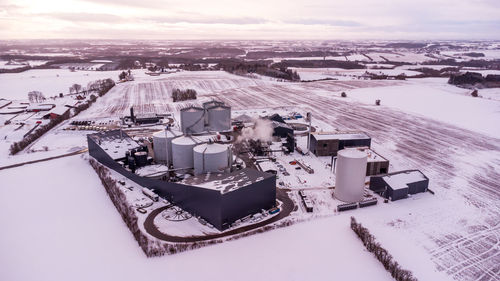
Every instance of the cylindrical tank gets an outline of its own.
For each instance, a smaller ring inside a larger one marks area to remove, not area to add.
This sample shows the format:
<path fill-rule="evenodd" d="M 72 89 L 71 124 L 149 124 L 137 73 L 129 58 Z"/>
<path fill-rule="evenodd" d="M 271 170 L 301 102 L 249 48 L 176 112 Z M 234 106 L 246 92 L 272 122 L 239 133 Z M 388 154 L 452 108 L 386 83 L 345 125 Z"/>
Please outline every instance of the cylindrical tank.
<path fill-rule="evenodd" d="M 356 149 L 346 149 L 338 151 L 337 155 L 336 170 L 336 177 L 335 196 L 336 198 L 345 202 L 357 202 L 362 200 L 364 192 L 365 181 L 367 161 L 367 156 L 366 152 L 363 152 Z"/>
<path fill-rule="evenodd" d="M 192 137 L 186 136 L 180 136 L 172 140 L 172 159 L 173 167 L 176 169 L 189 168 L 193 168 L 193 149 L 199 142 L 198 140 Z"/>
<path fill-rule="evenodd" d="M 135 160 L 136 163 L 138 167 L 141 167 L 146 165 L 147 163 L 147 152 L 143 151 L 138 151 L 140 152 L 135 152 L 134 156 Z"/>
<path fill-rule="evenodd" d="M 200 133 L 205 130 L 204 121 L 204 109 L 200 107 L 189 107 L 181 109 L 180 114 L 181 125 L 181 129 L 183 133 Z"/>
<path fill-rule="evenodd" d="M 231 129 L 231 107 L 226 106 L 222 105 L 217 105 L 207 109 L 208 121 L 209 131 L 226 131 Z"/>
<path fill-rule="evenodd" d="M 230 149 L 228 145 L 219 144 L 215 143 L 207 143 L 198 145 L 193 149 L 194 159 L 194 171 L 195 175 L 211 172 L 222 172 L 226 171 L 229 167 L 230 163 L 229 159 L 230 153 Z"/>
<path fill-rule="evenodd" d="M 180 131 L 174 130 L 164 130 L 153 134 L 153 138 L 154 152 L 155 161 L 159 163 L 163 163 L 172 164 L 172 140 L 176 137 L 182 135 Z"/>

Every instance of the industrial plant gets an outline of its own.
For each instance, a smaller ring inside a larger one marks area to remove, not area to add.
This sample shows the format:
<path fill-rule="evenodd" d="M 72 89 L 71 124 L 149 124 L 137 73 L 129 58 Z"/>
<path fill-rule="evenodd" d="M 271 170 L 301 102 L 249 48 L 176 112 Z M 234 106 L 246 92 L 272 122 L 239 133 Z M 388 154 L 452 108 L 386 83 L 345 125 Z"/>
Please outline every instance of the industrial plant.
<path fill-rule="evenodd" d="M 371 148 L 372 140 L 368 133 L 357 131 L 326 131 L 313 120 L 310 112 L 299 112 L 291 109 L 272 111 L 266 109 L 250 111 L 242 110 L 235 112 L 223 102 L 213 100 L 198 104 L 185 104 L 178 111 L 161 114 L 135 114 L 134 109 L 130 107 L 130 115 L 121 117 L 118 126 L 87 135 L 89 154 L 99 164 L 113 171 L 114 177 L 122 184 L 125 204 L 144 217 L 144 232 L 167 242 L 173 229 L 165 226 L 157 218 L 162 217 L 168 221 L 196 221 L 176 226 L 202 230 L 203 234 L 189 238 L 199 242 L 222 235 L 230 235 L 273 224 L 284 219 L 299 220 L 304 216 L 322 215 L 326 212 L 340 212 L 377 205 L 380 197 L 385 202 L 399 200 L 420 192 L 428 191 L 428 179 L 419 171 L 390 172 L 390 161 Z M 319 194 L 313 190 L 322 190 Z"/>

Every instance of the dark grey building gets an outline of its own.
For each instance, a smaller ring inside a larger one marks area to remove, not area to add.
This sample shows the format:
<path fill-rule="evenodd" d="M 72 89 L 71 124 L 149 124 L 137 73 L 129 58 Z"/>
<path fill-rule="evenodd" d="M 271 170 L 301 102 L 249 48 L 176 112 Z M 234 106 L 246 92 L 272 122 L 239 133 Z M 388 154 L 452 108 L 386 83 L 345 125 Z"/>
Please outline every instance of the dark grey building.
<path fill-rule="evenodd" d="M 276 121 L 272 121 L 273 132 L 273 136 L 277 136 L 281 138 L 283 138 L 287 137 L 288 134 L 291 134 L 293 136 L 294 131 L 292 127 L 289 125 L 285 123 L 281 123 Z"/>
<path fill-rule="evenodd" d="M 320 132 L 322 133 L 315 133 L 311 134 L 311 138 L 310 149 L 316 156 L 336 156 L 338 151 L 348 147 L 366 147 L 370 148 L 371 144 L 371 138 L 367 134 L 360 132 L 334 132 L 326 133 Z"/>
<path fill-rule="evenodd" d="M 168 182 L 158 179 L 140 176 L 132 172 L 119 163 L 125 156 L 127 148 L 137 147 L 137 143 L 124 133 L 120 134 L 119 130 L 87 135 L 89 154 L 102 164 L 117 172 L 140 185 L 154 190 L 160 196 L 196 216 L 200 216 L 221 231 L 227 228 L 236 220 L 256 212 L 274 207 L 276 203 L 276 179 L 275 175 L 251 169 L 244 169 L 225 174 L 201 175 L 183 183 Z"/>
<path fill-rule="evenodd" d="M 370 179 L 370 189 L 384 197 L 390 199 L 393 201 L 406 198 L 410 194 L 414 194 L 428 191 L 429 180 L 420 170 L 406 170 L 408 171 L 403 171 L 376 176 L 372 176 Z"/>

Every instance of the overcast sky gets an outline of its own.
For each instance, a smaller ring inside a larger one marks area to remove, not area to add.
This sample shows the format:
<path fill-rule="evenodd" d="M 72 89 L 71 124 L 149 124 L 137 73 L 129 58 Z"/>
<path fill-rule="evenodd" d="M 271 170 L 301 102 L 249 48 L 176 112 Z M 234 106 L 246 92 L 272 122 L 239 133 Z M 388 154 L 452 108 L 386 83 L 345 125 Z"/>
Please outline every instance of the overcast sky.
<path fill-rule="evenodd" d="M 390 39 L 500 39 L 500 0 L 316 0 L 149 0 L 0 0 L 0 39 L 78 38 L 129 39 Z"/>

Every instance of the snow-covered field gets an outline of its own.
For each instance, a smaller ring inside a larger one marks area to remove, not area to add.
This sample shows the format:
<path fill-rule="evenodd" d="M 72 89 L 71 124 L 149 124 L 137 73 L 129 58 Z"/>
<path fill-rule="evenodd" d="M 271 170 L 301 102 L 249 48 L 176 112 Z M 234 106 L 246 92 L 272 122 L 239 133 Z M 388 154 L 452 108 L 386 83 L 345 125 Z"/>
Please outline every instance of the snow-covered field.
<path fill-rule="evenodd" d="M 348 92 L 348 97 L 361 101 L 368 104 L 374 104 L 376 99 L 380 99 L 383 104 L 407 112 L 415 113 L 424 116 L 461 127 L 484 134 L 493 136 L 500 139 L 500 126 L 492 120 L 500 120 L 500 102 L 496 101 L 478 98 L 474 98 L 469 95 L 472 90 L 462 89 L 449 85 L 443 83 L 442 87 L 436 87 L 431 84 L 427 84 L 420 79 L 416 79 L 402 85 L 385 87 L 356 89 Z M 499 96 L 500 94 L 500 89 L 496 89 Z"/>
<path fill-rule="evenodd" d="M 348 228 L 348 218 L 351 214 L 359 218 L 406 269 L 412 270 L 420 280 L 444 280 L 435 273 L 435 269 L 461 280 L 498 280 L 498 266 L 500 259 L 498 244 L 500 214 L 498 181 L 500 174 L 500 132 L 497 125 L 500 120 L 500 106 L 497 100 L 469 97 L 469 91 L 446 84 L 446 79 L 419 79 L 403 81 L 327 81 L 307 83 L 282 83 L 250 79 L 221 72 L 184 72 L 166 76 L 142 78 L 118 85 L 79 117 L 111 117 L 126 114 L 132 105 L 138 113 L 171 111 L 181 105 L 171 103 L 170 90 L 175 87 L 196 88 L 200 97 L 197 102 L 217 98 L 232 106 L 234 110 L 293 107 L 312 111 L 314 119 L 340 130 L 362 130 L 371 136 L 373 149 L 388 159 L 396 170 L 415 168 L 422 170 L 430 179 L 430 187 L 437 195 L 421 194 L 409 199 L 319 220 L 169 257 L 146 260 L 115 210 L 94 173 L 84 160 L 74 157 L 2 171 L 0 177 L 9 185 L 0 187 L 0 222 L 8 231 L 0 237 L 0 262 L 7 266 L 0 268 L 0 276 L 7 276 L 6 280 L 27 279 L 25 274 L 38 273 L 40 279 L 69 279 L 70 274 L 80 268 L 87 269 L 77 277 L 84 279 L 99 279 L 113 276 L 134 279 L 144 276 L 169 276 L 168 272 L 191 271 L 178 276 L 188 279 L 232 279 L 239 272 L 238 278 L 290 280 L 348 278 L 344 280 L 383 280 L 391 278 L 373 258 L 367 254 Z M 64 145 L 50 144 L 58 138 L 50 133 L 38 142 L 62 150 Z M 68 267 L 60 267 L 55 271 L 46 269 L 67 260 L 69 255 L 75 262 Z M 76 137 L 66 144 L 68 148 L 80 145 L 85 141 Z M 39 230 L 41 237 L 32 241 L 33 229 Z M 382 106 L 373 105 L 376 98 L 382 99 Z M 498 89 L 490 89 L 489 95 L 498 95 Z M 340 98 L 340 91 L 346 91 L 348 98 Z M 28 265 L 33 265 L 31 271 L 24 270 Z M 54 171 L 65 171 L 56 176 Z M 52 259 L 45 258 L 50 251 Z M 77 241 L 72 248 L 67 245 Z M 49 215 L 57 218 L 49 221 Z"/>
<path fill-rule="evenodd" d="M 47 162 L 0 172 L 1 181 L 8 183 L 0 188 L 0 223 L 3 229 L 0 238 L 0 279 L 12 281 L 21 280 L 137 280 L 144 279 L 191 280 L 310 280 L 330 280 L 334 279 L 351 280 L 393 280 L 382 266 L 364 247 L 349 227 L 349 216 L 336 217 L 309 222 L 238 240 L 175 255 L 148 259 L 140 249 L 105 192 L 97 176 L 87 162 L 79 156 Z M 63 176 L 53 176 L 54 171 L 65 171 Z M 29 174 L 31 177 L 20 177 L 19 174 Z"/>
<path fill-rule="evenodd" d="M 33 91 L 41 91 L 47 97 L 58 95 L 60 93 L 68 94 L 70 87 L 74 84 L 79 84 L 86 87 L 89 82 L 97 80 L 110 78 L 114 80 L 118 80 L 118 75 L 121 71 L 78 71 L 72 72 L 67 69 L 39 69 L 31 70 L 20 73 L 10 73 L 0 74 L 0 98 L 15 100 L 23 100 L 27 99 L 28 92 Z M 141 73 L 139 70 L 137 74 Z"/>

